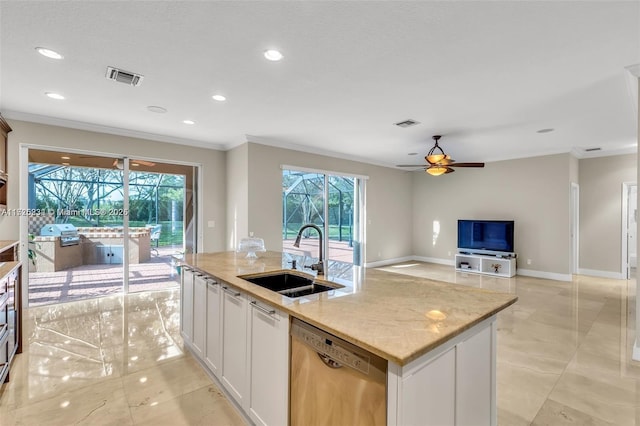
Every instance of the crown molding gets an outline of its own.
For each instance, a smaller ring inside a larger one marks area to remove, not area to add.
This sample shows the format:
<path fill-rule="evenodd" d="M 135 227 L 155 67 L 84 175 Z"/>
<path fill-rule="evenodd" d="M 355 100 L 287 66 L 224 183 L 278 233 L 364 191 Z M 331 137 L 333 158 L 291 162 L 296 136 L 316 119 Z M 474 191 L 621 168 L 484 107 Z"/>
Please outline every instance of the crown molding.
<path fill-rule="evenodd" d="M 191 146 L 196 147 L 215 150 L 225 150 L 224 146 L 220 144 L 168 136 L 133 130 L 101 125 L 90 123 L 45 116 L 17 111 L 8 110 L 3 112 L 3 116 L 9 119 L 68 128 L 127 137 L 143 139 L 159 142 Z"/>

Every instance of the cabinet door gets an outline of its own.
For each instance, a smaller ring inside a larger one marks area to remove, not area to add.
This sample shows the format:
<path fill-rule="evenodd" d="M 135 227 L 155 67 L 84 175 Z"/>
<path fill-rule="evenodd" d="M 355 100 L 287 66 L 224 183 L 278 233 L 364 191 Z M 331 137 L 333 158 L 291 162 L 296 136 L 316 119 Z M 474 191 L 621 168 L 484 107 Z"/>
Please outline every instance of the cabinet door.
<path fill-rule="evenodd" d="M 456 425 L 491 425 L 493 416 L 492 409 L 495 403 L 495 384 L 492 379 L 495 371 L 495 359 L 493 355 L 492 332 L 493 327 L 489 326 L 456 346 L 456 364 L 457 368 L 456 379 Z"/>
<path fill-rule="evenodd" d="M 181 330 L 184 340 L 191 343 L 193 332 L 193 285 L 194 274 L 192 270 L 182 266 L 182 286 L 181 309 Z"/>
<path fill-rule="evenodd" d="M 223 283 L 223 337 L 222 382 L 227 390 L 240 406 L 244 407 L 248 376 L 247 371 L 247 296 Z"/>
<path fill-rule="evenodd" d="M 400 407 L 400 418 L 399 425 L 422 425 L 426 426 L 455 425 L 455 381 L 456 377 L 455 354 L 456 349 L 452 348 L 429 363 L 423 366 L 402 380 L 402 401 Z"/>
<path fill-rule="evenodd" d="M 206 301 L 207 305 L 206 312 L 206 335 L 205 358 L 205 363 L 216 377 L 220 378 L 222 355 L 222 329 L 221 325 L 222 313 L 222 303 L 221 294 L 222 290 L 220 284 L 213 278 L 207 279 L 207 294 Z"/>
<path fill-rule="evenodd" d="M 250 371 L 249 416 L 258 425 L 286 425 L 288 420 L 288 384 L 289 326 L 288 315 L 255 300 L 250 301 L 250 322 L 249 326 L 250 340 L 249 359 Z"/>
<path fill-rule="evenodd" d="M 192 346 L 196 354 L 200 359 L 204 358 L 206 323 L 207 288 L 206 277 L 204 274 L 197 273 L 194 277 L 193 286 L 193 325 Z"/>

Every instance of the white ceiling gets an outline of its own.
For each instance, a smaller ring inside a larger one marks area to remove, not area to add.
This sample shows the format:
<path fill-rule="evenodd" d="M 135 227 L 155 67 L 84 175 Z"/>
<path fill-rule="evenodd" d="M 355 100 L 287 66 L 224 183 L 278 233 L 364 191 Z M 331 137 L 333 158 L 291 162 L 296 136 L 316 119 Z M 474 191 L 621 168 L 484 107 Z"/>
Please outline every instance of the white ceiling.
<path fill-rule="evenodd" d="M 525 157 L 602 147 L 600 155 L 636 151 L 637 117 L 630 89 L 631 75 L 625 68 L 640 64 L 640 1 L 567 2 L 399 2 L 339 2 L 85 1 L 0 1 L 0 109 L 6 117 L 64 125 L 227 150 L 249 139 L 314 152 L 328 152 L 377 164 L 421 163 L 435 133 L 444 135 L 440 145 L 458 161 L 487 161 Z M 135 88 L 105 79 L 107 65 L 145 75 L 141 86 Z M 44 58 L 34 50 L 40 45 L 64 54 L 62 62 Z M 278 48 L 285 56 L 281 62 L 269 62 L 261 55 L 267 48 Z M 412 128 L 398 128 L 393 123 L 412 118 L 422 123 Z M 65 101 L 56 101 L 43 96 L 45 91 L 63 93 Z M 150 104 L 167 108 L 165 115 L 147 111 Z M 215 92 L 227 96 L 226 103 L 210 99 Z M 186 118 L 197 122 L 192 127 L 181 123 Z M 555 128 L 554 133 L 536 133 L 543 128 Z"/>

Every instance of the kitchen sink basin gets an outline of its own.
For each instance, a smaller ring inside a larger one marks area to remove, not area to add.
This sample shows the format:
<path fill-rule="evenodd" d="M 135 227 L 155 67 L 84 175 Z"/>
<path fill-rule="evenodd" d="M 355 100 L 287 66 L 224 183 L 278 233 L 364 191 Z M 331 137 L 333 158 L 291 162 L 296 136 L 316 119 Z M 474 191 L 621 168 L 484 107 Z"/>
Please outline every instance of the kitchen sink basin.
<path fill-rule="evenodd" d="M 328 285 L 317 283 L 315 278 L 298 273 L 286 271 L 282 272 L 278 272 L 240 276 L 238 277 L 260 286 L 291 298 L 300 297 L 312 294 L 324 292 L 343 287 L 336 284 L 326 282 Z"/>

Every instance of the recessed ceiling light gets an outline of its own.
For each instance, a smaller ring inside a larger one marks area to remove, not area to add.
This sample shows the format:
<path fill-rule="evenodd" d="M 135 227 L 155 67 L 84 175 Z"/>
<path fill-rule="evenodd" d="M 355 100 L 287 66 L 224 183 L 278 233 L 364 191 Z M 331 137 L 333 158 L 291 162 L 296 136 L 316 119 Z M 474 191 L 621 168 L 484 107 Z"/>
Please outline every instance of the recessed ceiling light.
<path fill-rule="evenodd" d="M 66 98 L 62 95 L 57 93 L 49 92 L 45 92 L 45 95 L 53 99 L 58 100 L 63 100 Z"/>
<path fill-rule="evenodd" d="M 64 166 L 68 166 L 71 164 L 67 162 L 65 162 L 60 163 Z"/>
<path fill-rule="evenodd" d="M 271 49 L 264 51 L 264 57 L 269 60 L 272 61 L 279 61 L 284 58 L 283 57 L 282 53 L 280 51 L 272 49 Z"/>
<path fill-rule="evenodd" d="M 219 101 L 221 102 L 226 100 L 226 97 L 222 95 L 218 94 L 214 95 L 213 94 L 212 98 L 217 101 Z"/>
<path fill-rule="evenodd" d="M 166 113 L 167 111 L 167 109 L 159 106 L 149 106 L 147 107 L 148 111 L 156 113 Z"/>
<path fill-rule="evenodd" d="M 131 166 L 135 167 L 139 167 L 141 165 L 137 163 L 131 163 Z"/>
<path fill-rule="evenodd" d="M 556 129 L 550 128 L 543 128 L 545 129 L 541 129 L 536 132 L 538 133 L 547 133 L 552 132 Z"/>
<path fill-rule="evenodd" d="M 71 158 L 68 156 L 61 156 L 61 159 L 65 160 L 69 160 Z"/>
<path fill-rule="evenodd" d="M 36 47 L 36 51 L 42 55 L 49 58 L 58 60 L 63 59 L 63 55 L 62 55 L 55 51 L 42 47 Z"/>
<path fill-rule="evenodd" d="M 196 123 L 192 120 L 183 120 L 183 123 L 188 125 L 192 125 Z"/>

